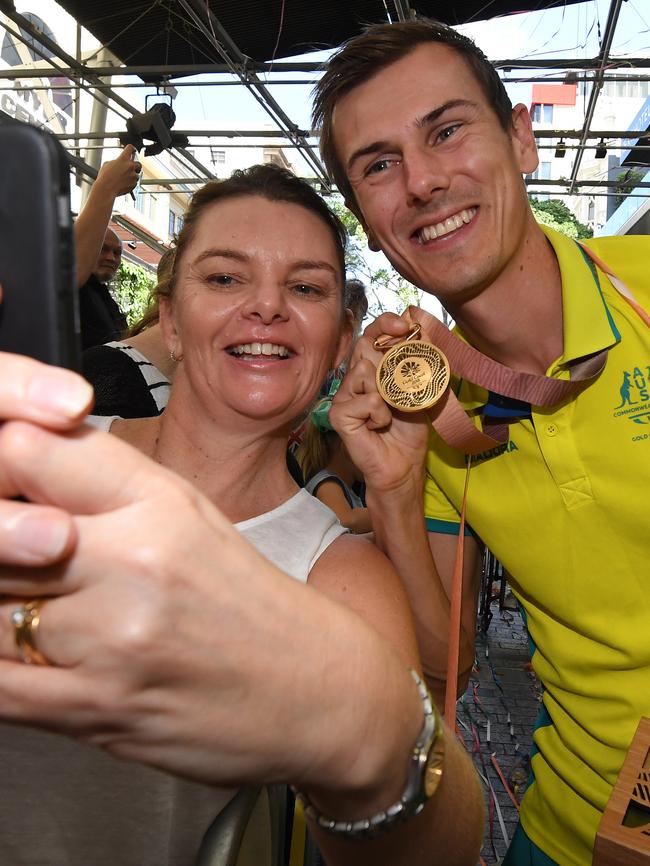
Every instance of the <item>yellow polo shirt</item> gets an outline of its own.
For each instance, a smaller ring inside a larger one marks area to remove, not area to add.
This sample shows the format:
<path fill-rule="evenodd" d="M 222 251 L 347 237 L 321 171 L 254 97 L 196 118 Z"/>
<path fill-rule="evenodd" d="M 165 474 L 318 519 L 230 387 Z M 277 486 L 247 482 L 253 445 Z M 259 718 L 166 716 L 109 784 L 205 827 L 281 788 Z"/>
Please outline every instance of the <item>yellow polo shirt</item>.
<path fill-rule="evenodd" d="M 591 865 L 595 831 L 641 715 L 650 716 L 650 330 L 599 270 L 598 283 L 575 242 L 543 226 L 559 260 L 563 291 L 564 354 L 547 370 L 547 375 L 567 379 L 566 363 L 609 346 L 605 371 L 579 394 L 552 408 L 531 407 L 531 417 L 511 423 L 509 443 L 474 459 L 470 477 L 467 510 L 468 524 L 512 574 L 512 588 L 525 610 L 533 650 L 532 665 L 544 688 L 543 706 L 534 736 L 533 780 L 522 802 L 521 819 L 525 832 L 538 847 L 561 866 Z M 430 532 L 456 532 L 464 479 L 464 459 L 432 433 L 427 464 L 425 511 Z M 643 308 L 650 309 L 650 239 L 647 235 L 592 239 L 588 245 L 627 284 Z M 488 398 L 485 390 L 456 379 L 455 388 L 464 407 L 476 415 Z"/>

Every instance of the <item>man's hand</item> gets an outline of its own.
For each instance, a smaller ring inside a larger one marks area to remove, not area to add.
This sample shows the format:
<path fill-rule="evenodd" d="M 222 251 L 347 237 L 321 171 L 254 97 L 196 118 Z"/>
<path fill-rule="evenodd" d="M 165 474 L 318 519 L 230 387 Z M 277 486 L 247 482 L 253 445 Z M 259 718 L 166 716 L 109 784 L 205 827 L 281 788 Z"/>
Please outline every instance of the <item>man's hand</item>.
<path fill-rule="evenodd" d="M 133 145 L 127 144 L 116 159 L 104 163 L 100 169 L 94 186 L 99 185 L 105 189 L 107 193 L 114 197 L 130 193 L 136 185 L 139 179 L 141 171 L 141 165 L 137 158 L 137 152 Z"/>
<path fill-rule="evenodd" d="M 343 440 L 353 462 L 364 476 L 367 487 L 378 493 L 392 493 L 406 484 L 420 483 L 428 438 L 429 424 L 426 413 L 409 413 L 393 412 L 377 391 L 375 375 L 384 353 L 373 348 L 374 340 L 383 335 L 404 339 L 412 326 L 408 320 L 387 312 L 370 325 L 356 344 L 350 367 L 333 402 L 330 416 L 333 425 Z"/>

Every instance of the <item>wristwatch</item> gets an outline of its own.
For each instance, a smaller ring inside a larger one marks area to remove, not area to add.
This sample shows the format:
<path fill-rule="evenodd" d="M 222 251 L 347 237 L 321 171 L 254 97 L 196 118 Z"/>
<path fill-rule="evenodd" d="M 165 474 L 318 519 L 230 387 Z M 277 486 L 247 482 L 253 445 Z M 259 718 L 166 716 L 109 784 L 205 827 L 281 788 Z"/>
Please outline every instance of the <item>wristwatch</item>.
<path fill-rule="evenodd" d="M 419 814 L 428 800 L 434 795 L 442 778 L 444 758 L 444 734 L 443 723 L 424 682 L 414 670 L 409 669 L 418 689 L 424 713 L 424 725 L 410 755 L 406 788 L 398 801 L 387 809 L 370 817 L 353 821 L 337 820 L 323 815 L 313 804 L 306 795 L 293 789 L 296 797 L 302 805 L 306 816 L 328 832 L 349 838 L 367 838 L 388 830 L 392 825 Z"/>

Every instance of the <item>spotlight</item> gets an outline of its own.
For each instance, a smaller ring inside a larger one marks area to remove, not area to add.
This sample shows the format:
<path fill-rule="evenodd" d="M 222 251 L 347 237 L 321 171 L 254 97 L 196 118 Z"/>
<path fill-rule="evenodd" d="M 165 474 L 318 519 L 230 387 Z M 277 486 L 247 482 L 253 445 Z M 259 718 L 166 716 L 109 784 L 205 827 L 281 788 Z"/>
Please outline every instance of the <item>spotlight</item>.
<path fill-rule="evenodd" d="M 183 147 L 187 146 L 188 140 L 186 136 L 171 131 L 176 119 L 175 114 L 168 103 L 157 103 L 143 113 L 137 113 L 127 119 L 127 130 L 118 137 L 123 147 L 128 143 L 133 144 L 139 152 L 144 145 L 144 139 L 153 142 L 145 148 L 145 155 L 155 155 L 172 146 Z"/>
<path fill-rule="evenodd" d="M 563 139 L 560 139 L 556 146 L 555 155 L 554 153 L 555 158 L 563 158 L 566 154 L 566 145 Z"/>
<path fill-rule="evenodd" d="M 133 250 L 137 249 L 137 241 L 134 239 L 132 239 L 127 242 L 127 246 L 131 249 Z"/>
<path fill-rule="evenodd" d="M 607 151 L 606 144 L 602 138 L 597 145 L 595 149 L 595 159 L 604 159 L 607 155 Z"/>

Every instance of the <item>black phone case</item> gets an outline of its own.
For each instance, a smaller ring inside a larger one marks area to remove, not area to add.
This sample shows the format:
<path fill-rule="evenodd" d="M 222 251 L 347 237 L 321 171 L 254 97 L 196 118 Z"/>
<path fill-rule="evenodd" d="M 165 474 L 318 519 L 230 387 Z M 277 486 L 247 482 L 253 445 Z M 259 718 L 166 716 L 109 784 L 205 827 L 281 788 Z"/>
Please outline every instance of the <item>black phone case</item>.
<path fill-rule="evenodd" d="M 3 289 L 3 299 L 0 305 L 0 350 L 29 355 L 44 362 L 79 370 L 79 330 L 78 297 L 75 284 L 73 229 L 70 206 L 69 165 L 65 150 L 51 134 L 38 128 L 11 119 L 0 123 L 0 283 Z"/>

